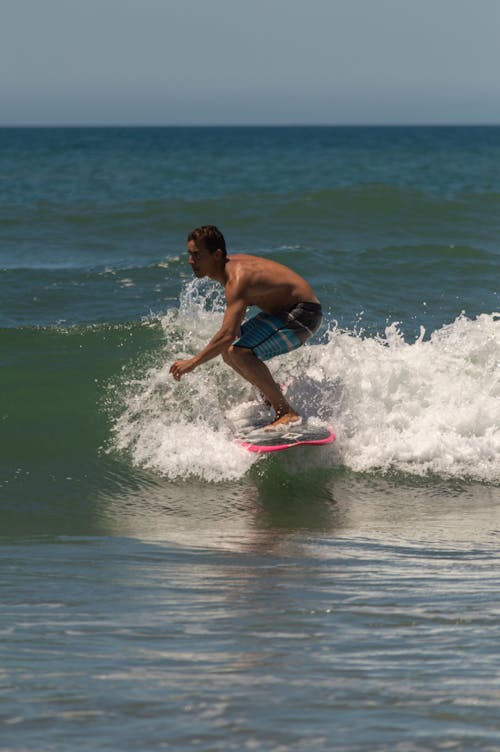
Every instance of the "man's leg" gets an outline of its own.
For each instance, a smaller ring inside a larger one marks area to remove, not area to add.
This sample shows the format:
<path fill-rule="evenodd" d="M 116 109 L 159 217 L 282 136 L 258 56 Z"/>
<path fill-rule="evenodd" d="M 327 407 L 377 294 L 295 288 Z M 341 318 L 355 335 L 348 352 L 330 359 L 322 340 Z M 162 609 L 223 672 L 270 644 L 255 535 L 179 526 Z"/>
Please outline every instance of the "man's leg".
<path fill-rule="evenodd" d="M 248 348 L 236 346 L 231 346 L 223 355 L 225 362 L 229 365 L 241 376 L 259 389 L 267 398 L 276 412 L 276 419 L 269 426 L 276 426 L 296 421 L 299 416 L 287 402 L 279 386 L 275 381 L 266 365 Z"/>

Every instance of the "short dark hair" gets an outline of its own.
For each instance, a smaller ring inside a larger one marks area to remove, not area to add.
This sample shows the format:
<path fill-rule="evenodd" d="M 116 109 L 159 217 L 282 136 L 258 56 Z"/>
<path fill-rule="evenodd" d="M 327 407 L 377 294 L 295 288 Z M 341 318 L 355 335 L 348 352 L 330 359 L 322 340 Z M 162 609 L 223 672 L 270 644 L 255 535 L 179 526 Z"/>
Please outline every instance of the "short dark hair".
<path fill-rule="evenodd" d="M 202 244 L 211 254 L 218 249 L 222 250 L 224 257 L 226 256 L 226 243 L 223 235 L 217 227 L 213 225 L 205 225 L 194 229 L 189 233 L 187 241 L 194 241 L 196 245 Z"/>

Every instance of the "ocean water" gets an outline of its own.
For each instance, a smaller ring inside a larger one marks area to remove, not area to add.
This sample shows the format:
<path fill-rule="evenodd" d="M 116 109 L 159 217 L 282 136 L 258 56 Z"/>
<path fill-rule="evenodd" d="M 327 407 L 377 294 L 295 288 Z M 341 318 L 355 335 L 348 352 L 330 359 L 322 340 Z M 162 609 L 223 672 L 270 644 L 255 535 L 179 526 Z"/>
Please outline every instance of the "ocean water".
<path fill-rule="evenodd" d="M 0 749 L 6 752 L 195 750 L 401 750 L 500 750 L 498 639 L 500 624 L 500 127 L 420 128 L 302 128 L 0 129 Z M 224 303 L 220 288 L 207 280 L 193 280 L 184 249 L 187 231 L 206 222 L 220 226 L 232 252 L 249 251 L 291 265 L 312 283 L 326 310 L 323 328 L 306 347 L 270 362 L 300 412 L 331 424 L 337 437 L 333 445 L 258 457 L 233 444 L 230 418 L 258 409 L 255 392 L 216 359 L 177 383 L 167 373 L 172 360 L 200 349 L 220 325 Z"/>

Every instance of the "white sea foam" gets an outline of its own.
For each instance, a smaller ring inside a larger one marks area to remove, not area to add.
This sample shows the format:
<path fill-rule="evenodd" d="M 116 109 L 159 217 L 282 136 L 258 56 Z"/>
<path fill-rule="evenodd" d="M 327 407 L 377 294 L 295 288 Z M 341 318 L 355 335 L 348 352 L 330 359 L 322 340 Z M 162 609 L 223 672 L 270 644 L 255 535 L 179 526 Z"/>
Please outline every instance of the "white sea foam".
<path fill-rule="evenodd" d="M 338 448 L 343 463 L 354 470 L 393 469 L 417 474 L 434 473 L 452 476 L 464 476 L 492 482 L 500 482 L 500 314 L 484 314 L 473 320 L 462 317 L 434 332 L 429 339 L 424 339 L 423 332 L 416 342 L 407 344 L 395 324 L 387 328 L 384 338 L 368 339 L 351 336 L 335 331 L 316 362 L 332 378 L 335 374 L 341 386 L 338 398 L 333 402 L 332 417 L 339 435 Z"/>
<path fill-rule="evenodd" d="M 338 436 L 333 445 L 313 450 L 295 450 L 295 464 L 320 462 L 322 467 L 344 465 L 355 471 L 399 471 L 420 475 L 431 473 L 455 477 L 467 477 L 494 483 L 500 482 L 500 314 L 484 314 L 472 320 L 463 316 L 425 338 L 423 330 L 416 342 L 406 342 L 396 323 L 388 327 L 382 337 L 368 337 L 332 328 L 323 344 L 313 344 L 269 362 L 277 380 L 288 385 L 289 400 L 308 418 L 314 417 L 331 425 Z M 242 477 L 253 463 L 265 460 L 236 446 L 232 436 L 230 422 L 259 409 L 254 392 L 218 358 L 175 383 L 168 372 L 173 359 L 187 357 L 201 348 L 220 325 L 222 304 L 212 287 L 196 284 L 188 285 L 178 311 L 170 311 L 162 320 L 166 343 L 158 363 L 138 379 L 125 381 L 120 387 L 123 409 L 114 426 L 114 449 L 127 451 L 135 464 L 175 479 L 196 476 L 213 482 Z"/>

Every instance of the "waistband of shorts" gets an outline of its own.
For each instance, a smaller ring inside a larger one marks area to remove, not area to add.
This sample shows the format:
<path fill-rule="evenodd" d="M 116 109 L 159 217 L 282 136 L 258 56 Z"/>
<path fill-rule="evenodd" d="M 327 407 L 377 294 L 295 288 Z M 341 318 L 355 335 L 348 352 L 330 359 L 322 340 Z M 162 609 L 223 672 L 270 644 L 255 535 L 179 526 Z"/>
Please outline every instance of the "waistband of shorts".
<path fill-rule="evenodd" d="M 320 313 L 322 310 L 321 304 L 314 302 L 309 302 L 300 302 L 296 303 L 289 308 L 287 312 L 292 312 L 292 311 L 297 309 L 297 308 L 314 313 Z"/>

